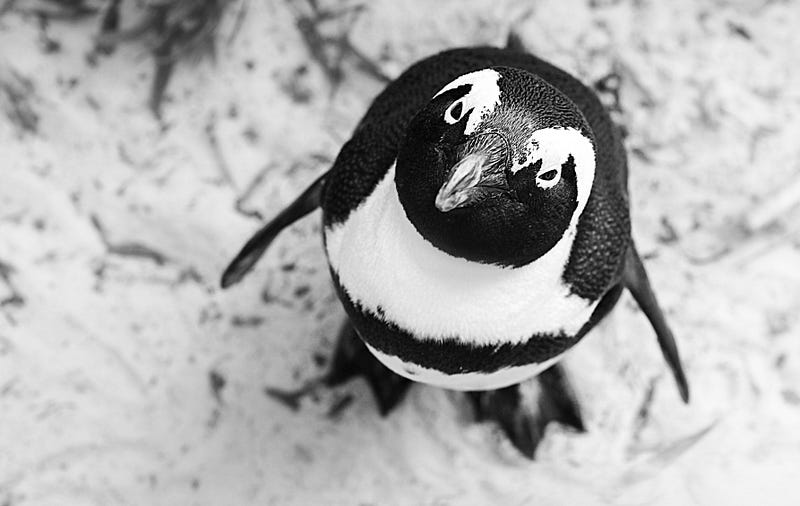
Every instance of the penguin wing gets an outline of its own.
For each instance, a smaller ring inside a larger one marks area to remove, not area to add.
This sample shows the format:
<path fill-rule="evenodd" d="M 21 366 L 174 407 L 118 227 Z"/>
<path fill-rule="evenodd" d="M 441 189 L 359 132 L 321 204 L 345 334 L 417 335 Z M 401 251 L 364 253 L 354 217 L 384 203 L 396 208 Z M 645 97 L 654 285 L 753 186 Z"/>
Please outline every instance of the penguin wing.
<path fill-rule="evenodd" d="M 226 288 L 239 282 L 254 266 L 264 253 L 269 245 L 282 230 L 313 211 L 320 205 L 322 191 L 327 173 L 317 179 L 291 204 L 260 229 L 251 237 L 224 271 L 221 280 L 221 288 Z"/>
<path fill-rule="evenodd" d="M 687 404 L 689 400 L 689 386 L 681 362 L 677 346 L 674 337 L 658 304 L 650 284 L 646 271 L 634 246 L 631 242 L 627 252 L 622 280 L 624 285 L 632 294 L 634 298 L 650 322 L 656 333 L 657 339 L 663 355 L 675 378 L 681 398 Z"/>

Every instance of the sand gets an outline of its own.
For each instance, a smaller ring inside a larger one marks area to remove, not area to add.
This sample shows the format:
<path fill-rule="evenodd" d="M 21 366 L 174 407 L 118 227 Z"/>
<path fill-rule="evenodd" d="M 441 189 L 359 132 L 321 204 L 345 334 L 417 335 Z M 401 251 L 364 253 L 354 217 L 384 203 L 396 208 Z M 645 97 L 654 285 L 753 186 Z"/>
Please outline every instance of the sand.
<path fill-rule="evenodd" d="M 335 85 L 310 52 L 294 20 L 309 10 L 297 2 L 250 1 L 239 26 L 237 2 L 220 23 L 217 61 L 179 62 L 157 121 L 146 106 L 154 68 L 145 43 L 126 44 L 91 66 L 87 61 L 97 20 L 52 21 L 46 31 L 59 50 L 44 51 L 37 17 L 25 13 L 24 1 L 0 18 L 0 505 L 276 504 L 389 505 L 533 504 L 788 505 L 800 502 L 800 171 L 800 10 L 790 2 L 660 2 L 382 1 L 330 18 L 319 27 L 331 39 L 346 33 L 356 50 L 376 64 L 371 70 L 349 51 L 341 60 L 341 82 Z M 294 410 L 264 394 L 267 387 L 294 388 L 324 371 L 343 313 L 330 284 L 320 238 L 319 212 L 284 231 L 250 277 L 227 292 L 217 288 L 221 269 L 264 218 L 273 216 L 328 167 L 386 76 L 435 51 L 463 45 L 502 44 L 512 28 L 532 51 L 592 83 L 615 71 L 621 78 L 617 118 L 629 131 L 633 233 L 681 349 L 692 389 L 692 404 L 682 405 L 647 321 L 627 293 L 611 316 L 568 356 L 589 429 L 582 435 L 552 425 L 534 463 L 519 456 L 494 426 L 474 423 L 464 395 L 417 385 L 397 411 L 383 420 L 362 380 L 308 397 Z M 340 14 L 344 5 L 322 3 Z"/>

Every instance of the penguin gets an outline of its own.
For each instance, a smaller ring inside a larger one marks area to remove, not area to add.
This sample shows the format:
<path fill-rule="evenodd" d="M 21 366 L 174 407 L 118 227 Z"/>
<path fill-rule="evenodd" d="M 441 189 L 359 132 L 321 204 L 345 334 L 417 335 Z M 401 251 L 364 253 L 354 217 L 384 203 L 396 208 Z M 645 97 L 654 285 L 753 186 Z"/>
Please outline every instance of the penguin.
<path fill-rule="evenodd" d="M 480 47 L 452 49 L 426 58 L 411 66 L 377 96 L 330 168 L 281 213 L 258 231 L 246 244 L 224 272 L 221 284 L 226 288 L 243 279 L 281 230 L 318 208 L 322 207 L 323 243 L 336 292 L 347 314 L 324 385 L 334 386 L 360 375 L 369 383 L 381 413 L 386 415 L 400 402 L 413 381 L 466 392 L 479 421 L 495 421 L 521 453 L 532 459 L 548 422 L 557 421 L 583 432 L 585 426 L 572 388 L 559 360 L 614 308 L 624 288 L 629 290 L 650 322 L 684 403 L 689 401 L 689 388 L 673 335 L 658 304 L 631 235 L 626 156 L 620 133 L 593 91 L 565 71 L 529 53 L 512 37 L 507 48 Z M 538 377 L 539 398 L 533 407 L 523 399 L 518 385 Z"/>

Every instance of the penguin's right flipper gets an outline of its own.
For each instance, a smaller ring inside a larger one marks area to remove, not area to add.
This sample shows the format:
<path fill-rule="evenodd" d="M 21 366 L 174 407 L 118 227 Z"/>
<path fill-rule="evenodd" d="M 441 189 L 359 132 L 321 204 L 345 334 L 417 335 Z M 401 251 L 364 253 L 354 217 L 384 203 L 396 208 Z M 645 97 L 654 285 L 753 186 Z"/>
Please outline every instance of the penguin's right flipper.
<path fill-rule="evenodd" d="M 663 355 L 675 378 L 680 395 L 685 404 L 689 402 L 689 386 L 681 362 L 676 342 L 653 293 L 647 274 L 640 258 L 632 242 L 630 243 L 626 256 L 623 277 L 623 283 L 628 289 L 650 322 L 656 333 L 658 342 Z"/>
<path fill-rule="evenodd" d="M 373 394 L 381 414 L 386 417 L 404 397 L 413 382 L 394 373 L 373 356 L 350 323 L 346 321 L 341 329 L 329 372 L 324 378 L 323 383 L 331 387 L 339 385 L 357 376 L 362 376 L 367 382 Z"/>
<path fill-rule="evenodd" d="M 240 281 L 254 266 L 274 239 L 282 230 L 313 211 L 320 206 L 324 185 L 327 173 L 317 179 L 291 204 L 281 212 L 272 220 L 266 224 L 253 236 L 248 241 L 224 271 L 221 281 L 222 288 L 226 288 Z"/>
<path fill-rule="evenodd" d="M 553 420 L 573 428 L 580 432 L 584 432 L 585 428 L 575 395 L 565 375 L 562 367 L 557 364 L 542 372 L 534 381 L 538 381 L 539 391 L 535 406 L 525 403 L 518 384 L 496 390 L 467 392 L 473 404 L 477 421 L 493 420 L 497 423 L 515 447 L 528 458 L 533 459 L 538 446 L 544 436 L 547 425 Z M 533 387 L 527 384 L 524 388 Z"/>

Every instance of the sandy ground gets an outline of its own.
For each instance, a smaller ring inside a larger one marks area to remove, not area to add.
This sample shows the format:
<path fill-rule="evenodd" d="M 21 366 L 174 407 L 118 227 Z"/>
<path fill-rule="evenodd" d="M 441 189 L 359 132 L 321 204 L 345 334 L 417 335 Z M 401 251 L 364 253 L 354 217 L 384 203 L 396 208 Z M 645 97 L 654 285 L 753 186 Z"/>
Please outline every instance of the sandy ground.
<path fill-rule="evenodd" d="M 333 16 L 320 27 L 331 38 L 348 32 L 353 44 L 391 77 L 417 59 L 447 47 L 501 43 L 513 26 L 532 50 L 591 83 L 613 71 L 621 75 L 619 118 L 628 128 L 634 234 L 681 348 L 693 391 L 692 404 L 683 407 L 645 319 L 627 294 L 612 316 L 568 357 L 586 413 L 588 433 L 578 435 L 552 425 L 535 463 L 519 457 L 493 426 L 474 424 L 463 395 L 418 385 L 391 418 L 381 420 L 362 381 L 306 398 L 295 412 L 264 394 L 265 387 L 295 387 L 324 370 L 343 313 L 330 285 L 320 241 L 318 213 L 285 231 L 248 280 L 226 293 L 216 288 L 220 270 L 264 217 L 275 214 L 327 167 L 382 83 L 351 55 L 342 58 L 342 82 L 334 88 L 296 29 L 297 3 L 251 1 L 238 31 L 233 8 L 222 22 L 217 63 L 180 64 L 166 95 L 161 123 L 146 108 L 152 65 L 144 46 L 129 43 L 91 67 L 86 60 L 97 21 L 51 23 L 48 32 L 61 49 L 43 52 L 37 20 L 13 10 L 0 19 L 0 505 L 230 504 L 457 505 L 467 504 L 776 505 L 800 504 L 800 212 L 796 205 L 800 191 L 800 8 L 790 2 L 515 2 L 435 2 L 370 2 L 359 14 Z"/>

